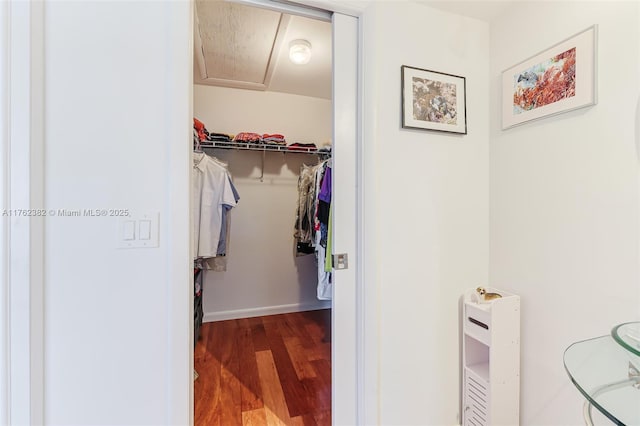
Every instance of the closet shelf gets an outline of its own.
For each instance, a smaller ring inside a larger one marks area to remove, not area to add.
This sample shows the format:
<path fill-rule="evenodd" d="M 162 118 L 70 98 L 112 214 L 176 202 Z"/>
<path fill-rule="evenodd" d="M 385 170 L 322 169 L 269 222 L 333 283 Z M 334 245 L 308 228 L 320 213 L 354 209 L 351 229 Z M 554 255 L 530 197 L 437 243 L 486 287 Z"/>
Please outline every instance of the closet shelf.
<path fill-rule="evenodd" d="M 286 146 L 272 145 L 260 143 L 216 142 L 203 142 L 199 145 L 202 149 L 213 148 L 220 149 L 243 150 L 269 152 L 277 152 L 297 154 L 313 154 L 323 156 L 330 156 L 331 152 L 323 149 L 299 147 L 293 148 Z"/>

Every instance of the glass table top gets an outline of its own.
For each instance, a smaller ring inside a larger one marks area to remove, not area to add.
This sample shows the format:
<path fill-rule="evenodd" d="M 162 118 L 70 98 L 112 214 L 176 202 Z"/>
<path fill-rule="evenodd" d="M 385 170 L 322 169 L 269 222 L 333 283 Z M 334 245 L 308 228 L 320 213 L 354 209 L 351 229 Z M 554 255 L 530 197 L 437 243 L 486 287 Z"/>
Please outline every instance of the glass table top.
<path fill-rule="evenodd" d="M 640 355 L 624 348 L 622 343 L 608 335 L 574 343 L 566 349 L 564 356 L 565 368 L 573 383 L 589 402 L 613 422 L 619 425 L 640 425 L 640 376 L 638 372 L 640 368 Z M 623 333 L 625 329 L 618 329 L 618 334 Z"/>
<path fill-rule="evenodd" d="M 640 322 L 631 322 L 627 323 L 621 324 L 613 328 L 611 334 L 614 339 L 627 350 L 640 357 Z"/>

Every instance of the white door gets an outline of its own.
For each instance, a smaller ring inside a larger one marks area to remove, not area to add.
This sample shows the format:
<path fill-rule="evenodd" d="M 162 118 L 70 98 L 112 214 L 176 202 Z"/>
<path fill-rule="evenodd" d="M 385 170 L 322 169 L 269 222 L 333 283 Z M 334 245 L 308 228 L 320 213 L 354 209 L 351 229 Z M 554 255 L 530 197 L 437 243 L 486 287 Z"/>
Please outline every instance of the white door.
<path fill-rule="evenodd" d="M 357 398 L 356 387 L 357 379 L 356 344 L 357 340 L 356 325 L 356 254 L 357 207 L 356 203 L 357 141 L 357 89 L 358 43 L 358 19 L 350 16 L 334 13 L 332 18 L 333 38 L 333 162 L 332 179 L 334 186 L 332 190 L 333 254 L 348 253 L 348 269 L 334 270 L 333 277 L 332 335 L 332 416 L 334 425 L 357 425 Z"/>

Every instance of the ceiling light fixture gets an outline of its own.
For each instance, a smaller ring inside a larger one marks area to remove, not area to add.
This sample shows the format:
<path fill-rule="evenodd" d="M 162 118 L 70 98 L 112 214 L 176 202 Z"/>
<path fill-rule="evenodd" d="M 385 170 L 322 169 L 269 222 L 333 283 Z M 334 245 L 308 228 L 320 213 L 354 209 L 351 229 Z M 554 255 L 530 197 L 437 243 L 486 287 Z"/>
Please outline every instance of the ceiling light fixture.
<path fill-rule="evenodd" d="M 290 43 L 289 57 L 292 62 L 296 64 L 306 64 L 310 61 L 311 55 L 311 44 L 306 40 L 301 39 L 297 39 Z"/>

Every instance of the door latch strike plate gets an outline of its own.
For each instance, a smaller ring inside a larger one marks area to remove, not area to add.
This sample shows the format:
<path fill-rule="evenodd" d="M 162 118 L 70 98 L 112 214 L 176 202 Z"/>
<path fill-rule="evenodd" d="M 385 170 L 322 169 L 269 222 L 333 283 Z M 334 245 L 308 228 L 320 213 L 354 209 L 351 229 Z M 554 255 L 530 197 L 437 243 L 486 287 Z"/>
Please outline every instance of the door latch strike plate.
<path fill-rule="evenodd" d="M 335 254 L 331 257 L 333 257 L 333 268 L 337 270 L 344 269 L 348 269 L 348 254 L 344 253 L 340 254 Z"/>

